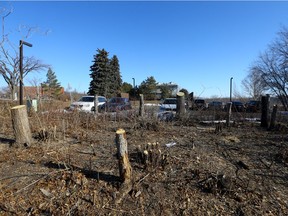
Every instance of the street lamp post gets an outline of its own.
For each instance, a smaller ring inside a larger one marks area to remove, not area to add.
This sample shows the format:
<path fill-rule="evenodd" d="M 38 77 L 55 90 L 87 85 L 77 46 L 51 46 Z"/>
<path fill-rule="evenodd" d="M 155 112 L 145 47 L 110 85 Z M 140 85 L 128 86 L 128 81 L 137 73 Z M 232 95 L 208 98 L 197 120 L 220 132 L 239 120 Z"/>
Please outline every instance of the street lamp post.
<path fill-rule="evenodd" d="M 136 95 L 135 88 L 135 78 L 131 78 L 133 79 L 133 92 L 132 90 L 133 94 L 133 99 Z"/>
<path fill-rule="evenodd" d="M 233 77 L 231 77 L 230 80 L 230 102 L 232 102 L 232 83 Z"/>
<path fill-rule="evenodd" d="M 20 56 L 19 60 L 20 62 L 19 64 L 20 76 L 19 93 L 19 100 L 20 105 L 23 105 L 23 45 L 25 45 L 31 47 L 32 47 L 32 44 L 29 43 L 22 40 L 21 39 L 19 45 L 21 46 L 19 47 L 20 51 Z"/>
<path fill-rule="evenodd" d="M 133 87 L 135 90 L 135 78 L 131 78 L 133 79 Z"/>

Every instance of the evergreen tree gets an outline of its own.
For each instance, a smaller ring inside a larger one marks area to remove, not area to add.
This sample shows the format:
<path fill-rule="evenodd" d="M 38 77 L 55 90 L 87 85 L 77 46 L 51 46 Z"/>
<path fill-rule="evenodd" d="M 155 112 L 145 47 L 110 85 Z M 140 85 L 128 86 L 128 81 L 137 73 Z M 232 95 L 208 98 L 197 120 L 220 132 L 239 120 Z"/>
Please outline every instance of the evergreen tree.
<path fill-rule="evenodd" d="M 49 86 L 51 88 L 57 88 L 61 87 L 60 83 L 59 83 L 55 73 L 50 67 L 47 72 L 46 77 L 47 78 L 45 84 Z"/>
<path fill-rule="evenodd" d="M 130 83 L 125 82 L 123 83 L 121 88 L 122 92 L 127 93 L 129 93 L 133 87 Z"/>
<path fill-rule="evenodd" d="M 161 92 L 161 99 L 163 99 L 167 98 L 172 97 L 172 93 L 170 88 L 169 88 L 168 84 L 164 84 L 160 86 L 159 87 L 159 88 Z"/>
<path fill-rule="evenodd" d="M 93 65 L 90 68 L 91 74 L 90 72 L 90 77 L 92 78 L 88 92 L 89 95 L 96 95 L 94 94 L 102 95 L 108 98 L 116 95 L 121 92 L 122 79 L 121 79 L 119 62 L 117 57 L 115 54 L 110 61 L 109 57 L 108 59 L 108 52 L 103 49 L 102 50 L 98 49 L 97 50 L 98 54 L 94 55 Z"/>
<path fill-rule="evenodd" d="M 96 95 L 94 94 L 102 95 L 106 97 L 107 97 L 108 93 L 109 87 L 107 84 L 108 78 L 110 73 L 110 69 L 108 56 L 108 52 L 103 49 L 102 50 L 98 49 L 97 50 L 98 54 L 94 55 L 93 65 L 89 67 L 91 72 L 90 75 L 91 79 L 92 78 L 88 92 L 89 95 Z"/>
<path fill-rule="evenodd" d="M 46 75 L 46 80 L 42 85 L 42 87 L 45 93 L 50 96 L 59 96 L 62 92 L 62 88 L 60 83 L 59 83 L 55 73 L 51 68 L 49 68 Z"/>
<path fill-rule="evenodd" d="M 135 99 L 139 100 L 139 96 L 140 92 L 138 87 L 136 84 L 135 88 L 131 88 L 130 92 L 129 90 L 129 95 L 131 100 L 137 100 Z"/>
<path fill-rule="evenodd" d="M 110 90 L 110 95 L 112 95 L 117 96 L 114 94 L 118 94 L 121 93 L 122 79 L 120 73 L 120 68 L 119 61 L 116 55 L 114 55 L 111 60 L 110 62 L 111 76 L 109 76 L 111 83 L 112 84 Z"/>
<path fill-rule="evenodd" d="M 149 77 L 140 84 L 139 89 L 140 93 L 144 94 L 144 97 L 148 99 L 149 100 L 154 100 L 156 95 L 157 85 L 157 83 L 154 77 L 152 76 L 150 77 Z"/>

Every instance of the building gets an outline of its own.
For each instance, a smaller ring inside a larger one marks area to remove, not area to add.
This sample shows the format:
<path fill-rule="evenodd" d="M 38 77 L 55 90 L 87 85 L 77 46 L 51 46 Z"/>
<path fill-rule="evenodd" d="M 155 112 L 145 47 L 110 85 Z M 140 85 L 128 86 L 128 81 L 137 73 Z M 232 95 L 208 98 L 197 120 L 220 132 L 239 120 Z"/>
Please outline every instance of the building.
<path fill-rule="evenodd" d="M 39 86 L 24 86 L 23 89 L 23 95 L 24 99 L 37 99 L 42 96 L 42 88 Z"/>
<path fill-rule="evenodd" d="M 33 99 L 46 98 L 50 98 L 54 93 L 55 95 L 55 89 L 47 89 L 49 90 L 42 88 L 44 87 L 38 86 L 24 86 L 23 89 L 23 95 L 24 99 Z M 62 87 L 58 88 L 60 89 L 56 89 L 57 93 L 57 95 L 61 95 L 64 94 L 64 88 Z"/>

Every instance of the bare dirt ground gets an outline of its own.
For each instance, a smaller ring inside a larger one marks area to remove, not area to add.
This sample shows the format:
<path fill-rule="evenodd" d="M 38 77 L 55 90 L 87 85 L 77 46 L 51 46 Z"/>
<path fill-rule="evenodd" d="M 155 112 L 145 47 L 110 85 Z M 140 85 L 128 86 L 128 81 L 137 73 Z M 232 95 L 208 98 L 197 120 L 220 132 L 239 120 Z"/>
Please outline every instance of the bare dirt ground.
<path fill-rule="evenodd" d="M 288 215 L 288 137 L 287 123 L 283 122 L 272 132 L 262 128 L 258 122 L 242 121 L 245 114 L 233 113 L 232 117 L 235 122 L 228 128 L 213 124 L 201 124 L 201 120 L 215 118 L 215 114 L 204 111 L 187 115 L 184 119 L 167 122 L 158 121 L 153 115 L 142 118 L 130 114 L 124 116 L 95 116 L 76 113 L 44 112 L 40 114 L 30 113 L 29 118 L 35 143 L 29 148 L 15 146 L 13 131 L 9 114 L 9 105 L 1 104 L 0 141 L 0 215 L 236 215 Z M 132 168 L 132 186 L 127 193 L 122 193 L 116 154 L 115 133 L 118 128 L 126 130 L 129 158 Z M 146 162 L 143 159 L 143 152 L 147 147 L 154 146 L 158 153 L 157 159 Z M 165 144 L 174 143 L 169 147 Z"/>

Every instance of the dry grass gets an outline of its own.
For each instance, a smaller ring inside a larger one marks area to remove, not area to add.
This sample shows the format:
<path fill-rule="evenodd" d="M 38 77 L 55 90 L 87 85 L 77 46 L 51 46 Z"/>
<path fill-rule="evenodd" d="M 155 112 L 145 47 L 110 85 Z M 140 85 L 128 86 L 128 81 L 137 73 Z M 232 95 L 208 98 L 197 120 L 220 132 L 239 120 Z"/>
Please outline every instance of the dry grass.
<path fill-rule="evenodd" d="M 169 121 L 160 121 L 156 117 L 156 110 L 152 108 L 147 110 L 145 117 L 140 118 L 137 114 L 137 109 L 131 112 L 120 112 L 112 115 L 106 114 L 95 116 L 91 114 L 76 112 L 71 113 L 59 112 L 66 106 L 60 103 L 50 104 L 44 106 L 36 113 L 30 112 L 29 117 L 30 123 L 35 142 L 33 146 L 26 149 L 10 147 L 3 149 L 0 161 L 0 215 L 103 215 L 244 215 L 286 215 L 288 208 L 288 189 L 287 130 L 268 131 L 260 128 L 259 124 L 243 121 L 252 114 L 240 113 L 233 113 L 234 123 L 231 128 L 224 127 L 216 133 L 216 124 L 202 125 L 201 120 L 220 120 L 226 115 L 221 112 L 200 111 L 188 113 L 180 119 Z M 114 203 L 120 195 L 120 184 L 115 142 L 115 131 L 119 128 L 125 129 L 128 143 L 129 158 L 133 171 L 133 187 L 120 204 Z M 5 145 L 8 139 L 13 141 L 13 133 L 10 117 L 10 104 L 3 103 L 0 107 L 2 119 L 0 145 Z M 143 158 L 143 150 L 154 151 L 147 143 L 158 143 L 156 150 L 157 160 Z M 172 142 L 177 143 L 172 148 L 165 145 Z"/>

